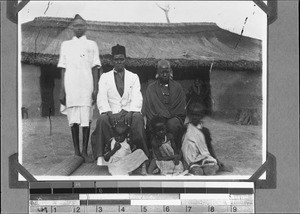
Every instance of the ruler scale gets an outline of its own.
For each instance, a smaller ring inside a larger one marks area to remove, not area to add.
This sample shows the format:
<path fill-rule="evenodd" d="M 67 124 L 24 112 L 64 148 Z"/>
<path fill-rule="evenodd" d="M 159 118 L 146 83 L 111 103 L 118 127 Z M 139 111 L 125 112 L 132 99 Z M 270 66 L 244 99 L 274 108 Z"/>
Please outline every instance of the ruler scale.
<path fill-rule="evenodd" d="M 207 213 L 254 213 L 254 184 L 249 182 L 227 183 L 213 183 L 183 182 L 182 188 L 175 187 L 176 182 L 172 184 L 171 182 L 165 185 L 161 182 L 162 186 L 159 192 L 151 192 L 150 189 L 157 189 L 152 183 L 152 187 L 142 185 L 138 187 L 131 187 L 135 190 L 131 192 L 129 187 L 124 187 L 124 185 L 132 185 L 127 183 L 120 184 L 116 187 L 104 188 L 103 182 L 100 187 L 96 185 L 96 182 L 73 182 L 72 185 L 69 184 L 62 187 L 60 183 L 55 182 L 51 183 L 41 182 L 30 184 L 29 213 L 112 213 Z M 71 186 L 71 190 L 65 191 Z M 139 189 L 139 193 L 135 192 Z"/>

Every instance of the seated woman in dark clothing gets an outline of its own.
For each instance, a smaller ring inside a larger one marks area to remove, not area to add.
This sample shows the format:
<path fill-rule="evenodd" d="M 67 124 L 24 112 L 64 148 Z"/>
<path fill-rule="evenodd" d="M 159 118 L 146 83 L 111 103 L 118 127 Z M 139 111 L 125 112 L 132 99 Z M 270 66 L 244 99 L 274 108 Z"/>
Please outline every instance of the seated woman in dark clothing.
<path fill-rule="evenodd" d="M 158 62 L 157 75 L 157 80 L 149 85 L 144 96 L 143 113 L 146 117 L 148 122 L 152 120 L 154 116 L 160 116 L 166 118 L 166 123 L 167 131 L 173 135 L 176 142 L 180 142 L 180 131 L 183 126 L 186 114 L 185 110 L 186 104 L 186 99 L 184 91 L 180 84 L 172 79 L 172 73 L 169 61 L 165 60 L 161 60 Z"/>

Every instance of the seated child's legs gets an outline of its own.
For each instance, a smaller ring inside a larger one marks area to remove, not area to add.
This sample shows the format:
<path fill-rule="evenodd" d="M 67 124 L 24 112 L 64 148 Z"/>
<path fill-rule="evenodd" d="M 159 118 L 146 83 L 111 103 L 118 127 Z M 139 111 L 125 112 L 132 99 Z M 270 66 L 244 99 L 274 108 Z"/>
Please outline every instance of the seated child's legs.
<path fill-rule="evenodd" d="M 207 165 L 205 166 L 206 165 L 202 166 L 203 171 L 204 175 L 215 175 L 218 170 L 219 170 L 219 166 L 217 165 Z"/>
<path fill-rule="evenodd" d="M 156 164 L 156 160 L 154 159 L 152 159 L 149 165 L 148 170 L 147 169 L 148 174 L 154 174 L 154 170 L 158 168 Z"/>
<path fill-rule="evenodd" d="M 143 162 L 138 168 L 129 173 L 131 175 L 143 175 L 143 176 L 147 175 L 146 166 L 145 162 Z"/>

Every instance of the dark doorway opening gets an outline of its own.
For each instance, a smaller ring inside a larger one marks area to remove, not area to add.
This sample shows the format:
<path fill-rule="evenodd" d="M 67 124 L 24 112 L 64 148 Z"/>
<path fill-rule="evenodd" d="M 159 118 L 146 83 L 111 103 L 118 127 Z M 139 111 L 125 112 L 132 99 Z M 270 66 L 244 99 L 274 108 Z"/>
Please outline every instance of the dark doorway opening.
<path fill-rule="evenodd" d="M 191 104 L 193 102 L 197 102 L 202 103 L 206 110 L 206 114 L 211 114 L 212 110 L 211 85 L 210 87 L 210 71 L 209 67 L 202 67 L 198 66 L 200 67 L 189 67 L 178 69 L 173 69 L 174 77 L 175 80 L 191 80 L 186 97 L 187 106 Z"/>
<path fill-rule="evenodd" d="M 55 108 L 54 95 L 55 79 L 57 79 L 61 78 L 60 70 L 56 67 L 54 66 L 50 66 L 46 65 L 48 66 L 41 66 L 40 84 L 41 100 L 41 115 L 42 117 L 51 116 L 55 115 Z"/>

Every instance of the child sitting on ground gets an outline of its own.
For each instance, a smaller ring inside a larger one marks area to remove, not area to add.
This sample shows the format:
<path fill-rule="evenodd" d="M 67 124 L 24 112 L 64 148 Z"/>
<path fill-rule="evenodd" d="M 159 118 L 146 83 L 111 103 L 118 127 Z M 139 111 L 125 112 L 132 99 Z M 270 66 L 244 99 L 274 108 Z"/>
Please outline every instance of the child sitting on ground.
<path fill-rule="evenodd" d="M 189 123 L 187 125 L 187 129 L 185 135 L 183 136 L 182 151 L 184 160 L 188 166 L 190 173 L 196 175 L 212 175 L 216 174 L 218 170 L 227 171 L 232 171 L 231 167 L 227 167 L 217 159 L 214 149 L 211 142 L 212 141 L 209 129 L 203 126 L 202 120 L 205 115 L 205 108 L 203 104 L 197 103 L 192 103 L 189 107 L 187 113 L 189 119 Z"/>
<path fill-rule="evenodd" d="M 163 117 L 155 116 L 151 121 L 151 125 L 153 132 L 153 136 L 151 144 L 153 151 L 153 158 L 148 169 L 148 174 L 157 174 L 159 171 L 161 175 L 173 174 L 171 175 L 178 175 L 184 171 L 183 165 L 181 161 L 182 155 L 180 151 L 176 147 L 173 135 L 171 133 L 167 133 L 166 126 L 166 122 Z"/>
<path fill-rule="evenodd" d="M 133 173 L 131 172 L 140 172 L 137 174 L 143 175 L 147 175 L 145 161 L 149 159 L 141 149 L 136 149 L 136 147 L 130 139 L 129 134 L 129 127 L 126 125 L 124 120 L 122 120 L 117 122 L 116 126 L 113 129 L 114 137 L 106 144 L 104 158 L 108 163 L 108 170 L 111 175 L 128 175 Z"/>

